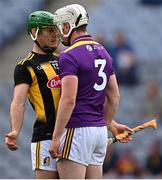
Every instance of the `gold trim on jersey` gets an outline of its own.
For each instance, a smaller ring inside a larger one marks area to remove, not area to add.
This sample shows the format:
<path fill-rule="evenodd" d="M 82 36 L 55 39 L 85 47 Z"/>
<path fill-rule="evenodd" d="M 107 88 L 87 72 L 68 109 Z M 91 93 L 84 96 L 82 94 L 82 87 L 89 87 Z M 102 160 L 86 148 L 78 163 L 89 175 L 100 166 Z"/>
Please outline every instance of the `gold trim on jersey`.
<path fill-rule="evenodd" d="M 64 144 L 63 152 L 62 157 L 68 159 L 69 153 L 70 155 L 70 150 L 72 142 L 72 140 L 74 132 L 74 128 L 68 128 L 66 135 L 66 138 Z"/>
<path fill-rule="evenodd" d="M 18 62 L 18 64 L 19 64 L 23 65 L 25 61 L 30 60 L 34 57 L 35 54 L 34 54 L 31 52 L 27 55 L 28 56 Z"/>
<path fill-rule="evenodd" d="M 39 87 L 37 80 L 37 78 L 33 69 L 31 68 L 33 67 L 29 67 L 28 69 L 31 74 L 31 76 L 33 80 L 32 86 L 31 86 L 29 94 L 28 92 L 28 97 L 33 105 L 34 105 L 35 111 L 36 114 L 38 119 L 45 120 L 46 120 L 46 117 L 44 109 L 45 109 L 43 100 Z"/>
<path fill-rule="evenodd" d="M 81 41 L 77 42 L 63 52 L 65 53 L 73 49 L 82 45 L 85 45 L 88 44 L 86 45 L 91 44 L 100 44 L 96 42 L 91 40 L 92 41 L 88 40 L 86 41 Z"/>
<path fill-rule="evenodd" d="M 36 165 L 36 169 L 39 169 L 40 167 L 40 142 L 37 142 L 36 145 L 36 161 L 35 159 Z"/>

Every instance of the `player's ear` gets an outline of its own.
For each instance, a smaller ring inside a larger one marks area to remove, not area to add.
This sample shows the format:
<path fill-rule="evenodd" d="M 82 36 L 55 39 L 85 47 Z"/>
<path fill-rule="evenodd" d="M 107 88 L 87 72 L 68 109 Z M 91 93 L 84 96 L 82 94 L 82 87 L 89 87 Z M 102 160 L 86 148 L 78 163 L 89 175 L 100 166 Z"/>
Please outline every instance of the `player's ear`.
<path fill-rule="evenodd" d="M 68 33 L 70 29 L 70 25 L 68 22 L 64 23 L 63 30 L 64 35 L 65 34 L 69 34 Z"/>
<path fill-rule="evenodd" d="M 31 31 L 32 35 L 35 37 L 37 29 L 36 28 L 32 28 Z"/>

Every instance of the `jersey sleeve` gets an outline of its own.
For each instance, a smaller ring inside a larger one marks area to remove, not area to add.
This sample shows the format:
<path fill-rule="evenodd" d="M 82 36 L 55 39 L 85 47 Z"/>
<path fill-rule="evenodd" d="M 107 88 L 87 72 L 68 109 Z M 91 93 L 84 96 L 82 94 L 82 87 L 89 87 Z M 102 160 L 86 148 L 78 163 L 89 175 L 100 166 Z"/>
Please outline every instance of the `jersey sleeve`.
<path fill-rule="evenodd" d="M 77 61 L 74 57 L 69 55 L 70 54 L 64 53 L 60 55 L 59 60 L 60 76 L 62 78 L 65 76 L 69 75 L 73 75 L 77 76 L 78 74 L 78 65 Z"/>
<path fill-rule="evenodd" d="M 32 83 L 32 78 L 29 71 L 28 70 L 25 66 L 21 65 L 17 65 L 15 68 L 14 73 L 14 82 L 15 86 L 19 84 L 24 83 L 31 85 Z"/>

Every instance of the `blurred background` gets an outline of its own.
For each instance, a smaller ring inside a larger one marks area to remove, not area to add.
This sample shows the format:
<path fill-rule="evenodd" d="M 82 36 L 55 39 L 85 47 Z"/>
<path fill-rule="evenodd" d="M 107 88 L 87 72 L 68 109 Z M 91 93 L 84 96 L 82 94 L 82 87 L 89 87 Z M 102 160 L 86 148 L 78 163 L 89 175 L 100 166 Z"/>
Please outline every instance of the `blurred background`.
<path fill-rule="evenodd" d="M 34 178 L 31 168 L 30 148 L 30 144 L 32 129 L 35 119 L 34 115 L 31 108 L 27 102 L 26 106 L 25 119 L 18 143 L 19 148 L 16 152 L 12 152 L 7 149 L 4 143 L 4 136 L 10 129 L 9 109 L 13 93 L 13 74 L 14 68 L 17 62 L 28 54 L 32 47 L 32 41 L 27 33 L 26 26 L 26 21 L 28 14 L 36 10 L 48 10 L 53 12 L 58 8 L 66 4 L 77 3 L 84 5 L 89 13 L 90 21 L 88 28 L 90 34 L 99 42 L 104 45 L 114 60 L 114 66 L 120 88 L 121 98 L 119 110 L 116 116 L 117 121 L 126 124 L 132 128 L 154 118 L 158 118 L 158 129 L 155 131 L 150 128 L 144 130 L 133 136 L 133 142 L 126 144 L 117 143 L 107 148 L 107 154 L 104 164 L 104 178 L 158 178 L 162 178 L 162 94 L 162 14 L 162 0 L 71 0 L 67 1 L 59 0 L 0 0 L 0 80 L 0 179 L 8 178 L 25 179 Z M 58 52 L 65 48 L 60 46 Z"/>

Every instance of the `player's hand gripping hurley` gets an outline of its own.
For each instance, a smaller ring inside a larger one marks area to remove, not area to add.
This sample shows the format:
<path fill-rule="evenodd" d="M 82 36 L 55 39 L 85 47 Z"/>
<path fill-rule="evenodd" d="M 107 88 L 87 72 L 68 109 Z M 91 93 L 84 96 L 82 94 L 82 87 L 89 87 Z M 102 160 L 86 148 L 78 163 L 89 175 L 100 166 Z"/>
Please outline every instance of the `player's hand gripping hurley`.
<path fill-rule="evenodd" d="M 133 133 L 132 133 L 125 131 L 125 132 L 118 135 L 114 137 L 110 138 L 108 138 L 108 146 L 114 143 L 119 140 L 121 140 L 131 135 L 136 133 L 137 132 L 149 127 L 151 127 L 155 129 L 157 128 L 157 121 L 158 120 L 155 119 L 151 120 L 134 128 L 132 129 L 133 131 Z"/>

